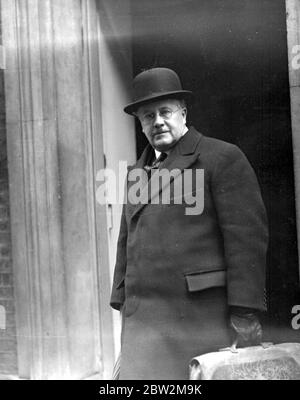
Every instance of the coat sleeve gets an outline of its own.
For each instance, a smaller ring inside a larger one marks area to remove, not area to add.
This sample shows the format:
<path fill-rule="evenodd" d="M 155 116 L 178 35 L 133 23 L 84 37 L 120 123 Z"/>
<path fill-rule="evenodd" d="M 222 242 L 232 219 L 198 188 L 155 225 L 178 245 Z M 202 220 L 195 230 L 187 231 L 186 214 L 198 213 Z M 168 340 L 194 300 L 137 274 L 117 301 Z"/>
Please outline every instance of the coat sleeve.
<path fill-rule="evenodd" d="M 235 145 L 228 145 L 227 149 L 218 157 L 214 170 L 212 180 L 212 190 L 224 244 L 224 250 L 227 267 L 227 283 L 228 305 L 233 306 L 239 306 L 265 310 L 265 289 L 266 255 L 268 243 L 268 233 L 266 212 L 256 176 L 245 155 Z"/>
<path fill-rule="evenodd" d="M 125 208 L 126 204 L 124 204 L 122 214 L 119 234 L 117 246 L 117 250 L 116 263 L 114 273 L 113 283 L 111 295 L 110 302 L 111 307 L 117 310 L 120 310 L 125 300 L 125 289 L 124 282 L 126 270 L 127 260 L 126 254 L 127 242 L 127 225 L 125 212 Z"/>

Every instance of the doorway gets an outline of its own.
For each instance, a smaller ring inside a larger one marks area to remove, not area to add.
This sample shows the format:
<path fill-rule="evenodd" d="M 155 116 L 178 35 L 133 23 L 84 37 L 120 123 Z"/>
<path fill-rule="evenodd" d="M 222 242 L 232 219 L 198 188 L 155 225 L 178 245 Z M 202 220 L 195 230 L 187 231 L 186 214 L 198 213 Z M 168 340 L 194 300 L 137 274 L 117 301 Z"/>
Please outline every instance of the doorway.
<path fill-rule="evenodd" d="M 269 219 L 270 240 L 267 263 L 267 295 L 266 336 L 273 341 L 295 340 L 296 332 L 291 329 L 292 306 L 299 303 L 299 273 L 297 247 L 295 205 L 292 142 L 290 119 L 290 110 L 285 3 L 271 0 L 183 0 L 152 0 L 132 0 L 133 54 L 133 70 L 135 75 L 145 69 L 159 66 L 172 68 L 180 75 L 184 88 L 195 93 L 195 102 L 189 106 L 188 122 L 204 134 L 236 144 L 243 150 L 256 172 L 261 188 Z M 136 129 L 137 157 L 141 154 L 146 142 L 138 123 Z"/>

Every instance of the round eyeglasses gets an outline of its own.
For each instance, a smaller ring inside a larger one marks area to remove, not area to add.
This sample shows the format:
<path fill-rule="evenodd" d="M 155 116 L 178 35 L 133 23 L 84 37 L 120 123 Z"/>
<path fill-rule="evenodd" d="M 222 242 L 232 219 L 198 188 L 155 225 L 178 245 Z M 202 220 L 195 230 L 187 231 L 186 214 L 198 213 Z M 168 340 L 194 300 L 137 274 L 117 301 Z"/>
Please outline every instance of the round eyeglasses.
<path fill-rule="evenodd" d="M 180 107 L 174 110 L 167 108 L 164 107 L 164 108 L 159 109 L 158 112 L 159 116 L 165 120 L 168 120 L 172 118 L 173 114 L 179 111 L 185 109 Z M 157 112 L 148 112 L 142 115 L 136 115 L 140 120 L 143 124 L 152 124 L 156 117 Z"/>

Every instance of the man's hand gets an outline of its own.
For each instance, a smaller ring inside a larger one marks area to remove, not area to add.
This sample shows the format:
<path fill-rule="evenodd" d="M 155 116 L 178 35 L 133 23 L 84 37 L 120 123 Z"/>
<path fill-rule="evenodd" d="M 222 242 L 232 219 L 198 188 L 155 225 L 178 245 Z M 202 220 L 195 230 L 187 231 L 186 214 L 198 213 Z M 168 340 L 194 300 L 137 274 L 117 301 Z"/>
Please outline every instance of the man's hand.
<path fill-rule="evenodd" d="M 246 346 L 255 345 L 261 343 L 262 339 L 262 327 L 258 318 L 256 310 L 240 307 L 232 307 L 230 317 L 230 325 L 235 335 L 235 339 L 240 346 Z"/>

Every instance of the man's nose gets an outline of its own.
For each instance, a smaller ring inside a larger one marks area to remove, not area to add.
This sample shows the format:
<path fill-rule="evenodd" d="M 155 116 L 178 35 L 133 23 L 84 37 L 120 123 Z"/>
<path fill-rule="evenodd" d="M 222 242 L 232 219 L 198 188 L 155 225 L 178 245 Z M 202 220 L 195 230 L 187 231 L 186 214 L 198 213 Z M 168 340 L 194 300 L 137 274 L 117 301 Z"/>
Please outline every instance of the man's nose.
<path fill-rule="evenodd" d="M 164 120 L 161 116 L 159 112 L 158 111 L 155 115 L 154 122 L 153 122 L 155 127 L 160 126 L 162 126 L 164 124 Z"/>

